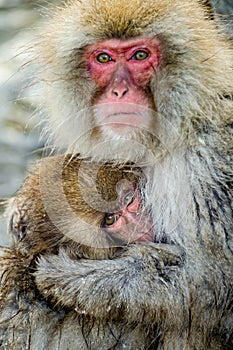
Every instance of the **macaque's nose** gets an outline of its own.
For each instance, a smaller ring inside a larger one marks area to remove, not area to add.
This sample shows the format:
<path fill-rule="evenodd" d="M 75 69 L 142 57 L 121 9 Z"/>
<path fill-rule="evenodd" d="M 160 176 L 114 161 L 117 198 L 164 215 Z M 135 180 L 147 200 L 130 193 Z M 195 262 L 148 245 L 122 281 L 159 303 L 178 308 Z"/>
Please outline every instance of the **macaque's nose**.
<path fill-rule="evenodd" d="M 120 98 L 127 94 L 128 90 L 129 90 L 127 84 L 127 82 L 123 81 L 120 83 L 118 83 L 114 84 L 113 89 L 112 87 L 112 92 L 116 97 Z"/>
<path fill-rule="evenodd" d="M 114 73 L 112 84 L 112 94 L 116 97 L 121 98 L 127 94 L 129 90 L 130 82 L 130 75 L 127 68 L 128 67 L 122 66 L 118 66 L 118 67 Z"/>

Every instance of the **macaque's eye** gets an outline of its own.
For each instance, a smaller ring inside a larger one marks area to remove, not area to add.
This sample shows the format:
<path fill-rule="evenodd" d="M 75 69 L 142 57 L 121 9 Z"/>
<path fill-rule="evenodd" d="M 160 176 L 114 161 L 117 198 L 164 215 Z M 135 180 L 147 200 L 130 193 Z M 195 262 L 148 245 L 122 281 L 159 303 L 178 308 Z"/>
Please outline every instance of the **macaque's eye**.
<path fill-rule="evenodd" d="M 96 58 L 96 60 L 100 63 L 106 63 L 112 60 L 111 56 L 106 53 L 100 53 Z"/>
<path fill-rule="evenodd" d="M 131 58 L 131 60 L 141 60 L 141 61 L 146 59 L 149 55 L 146 51 L 142 50 L 140 50 L 136 52 Z"/>
<path fill-rule="evenodd" d="M 104 227 L 110 226 L 114 224 L 117 221 L 118 217 L 116 214 L 106 214 L 103 221 L 101 226 Z"/>
<path fill-rule="evenodd" d="M 129 193 L 125 196 L 124 201 L 124 203 L 127 207 L 134 202 L 135 198 L 134 193 Z"/>

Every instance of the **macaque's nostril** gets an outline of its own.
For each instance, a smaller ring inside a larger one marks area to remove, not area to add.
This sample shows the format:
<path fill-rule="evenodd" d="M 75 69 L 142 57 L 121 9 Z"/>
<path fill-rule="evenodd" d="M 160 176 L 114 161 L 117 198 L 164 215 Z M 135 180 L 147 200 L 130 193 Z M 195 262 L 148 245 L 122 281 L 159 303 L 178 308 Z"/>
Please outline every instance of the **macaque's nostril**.
<path fill-rule="evenodd" d="M 113 89 L 112 91 L 115 96 L 120 98 L 127 94 L 128 90 L 128 88 L 126 87 L 122 88 L 118 87 L 120 88 L 113 88 Z"/>

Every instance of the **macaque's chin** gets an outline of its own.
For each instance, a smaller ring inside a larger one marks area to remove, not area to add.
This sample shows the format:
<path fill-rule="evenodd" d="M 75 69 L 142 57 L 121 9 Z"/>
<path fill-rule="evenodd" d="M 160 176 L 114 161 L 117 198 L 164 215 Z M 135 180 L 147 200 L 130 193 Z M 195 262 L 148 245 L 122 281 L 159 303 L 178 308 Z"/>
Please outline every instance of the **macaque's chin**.
<path fill-rule="evenodd" d="M 118 134 L 125 134 L 125 133 L 135 129 L 145 129 L 149 130 L 150 128 L 152 117 L 152 111 L 148 108 L 142 106 L 129 103 L 117 103 L 113 104 L 100 104 L 96 106 L 95 113 L 96 121 L 97 125 L 106 130 L 110 130 Z"/>
<path fill-rule="evenodd" d="M 156 240 L 153 229 L 151 229 L 147 232 L 141 233 L 134 233 L 130 235 L 128 239 L 128 243 L 145 242 L 155 242 Z"/>
<path fill-rule="evenodd" d="M 123 134 L 135 128 L 145 128 L 144 121 L 141 115 L 139 114 L 134 114 L 118 113 L 120 114 L 111 115 L 103 118 L 103 122 L 102 124 L 105 128 L 117 133 L 118 134 Z"/>
<path fill-rule="evenodd" d="M 155 237 L 153 229 L 150 229 L 149 231 L 141 235 L 139 235 L 141 236 L 137 238 L 134 242 L 155 242 Z"/>
<path fill-rule="evenodd" d="M 153 230 L 152 228 L 148 231 L 143 233 L 136 230 L 135 232 L 124 232 L 124 230 L 121 231 L 123 232 L 111 232 L 107 231 L 110 235 L 114 241 L 115 241 L 124 245 L 127 244 L 131 244 L 143 242 L 151 242 L 155 243 L 156 242 L 156 238 Z"/>
<path fill-rule="evenodd" d="M 131 213 L 132 215 L 131 220 L 136 222 L 131 222 L 122 226 L 122 228 L 120 223 L 121 217 L 119 219 L 112 227 L 105 229 L 108 234 L 114 239 L 125 244 L 130 244 L 138 242 L 157 242 L 157 238 L 153 229 L 152 224 L 152 220 L 147 215 L 143 214 L 138 216 Z M 114 228 L 118 226 L 118 229 Z"/>

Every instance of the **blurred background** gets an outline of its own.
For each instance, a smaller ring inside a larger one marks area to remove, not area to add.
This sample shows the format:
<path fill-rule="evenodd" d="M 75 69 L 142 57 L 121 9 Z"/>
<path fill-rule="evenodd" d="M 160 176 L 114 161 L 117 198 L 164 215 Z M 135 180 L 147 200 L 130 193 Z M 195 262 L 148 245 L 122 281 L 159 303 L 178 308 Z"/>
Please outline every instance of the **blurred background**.
<path fill-rule="evenodd" d="M 8 238 L 6 234 L 6 221 L 3 215 L 4 205 L 4 199 L 12 196 L 16 192 L 27 173 L 28 168 L 32 162 L 42 155 L 43 143 L 40 139 L 38 123 L 39 121 L 36 117 L 34 112 L 37 105 L 37 97 L 33 87 L 29 69 L 23 67 L 25 62 L 24 47 L 29 45 L 34 35 L 33 29 L 42 18 L 41 13 L 46 3 L 40 0 L 0 0 L 0 245 L 8 244 Z"/>
<path fill-rule="evenodd" d="M 9 243 L 6 231 L 6 220 L 3 214 L 4 206 L 4 199 L 11 197 L 16 192 L 23 180 L 31 163 L 42 156 L 44 141 L 40 137 L 40 131 L 38 125 L 39 121 L 36 115 L 35 110 L 38 103 L 38 98 L 30 76 L 29 68 L 22 69 L 25 62 L 24 47 L 29 45 L 33 40 L 34 32 L 33 28 L 37 27 L 42 19 L 41 13 L 51 4 L 62 2 L 58 0 L 49 1 L 41 0 L 0 0 L 0 245 L 5 245 Z M 229 36 L 233 38 L 233 0 L 213 0 L 212 3 L 216 11 L 225 25 L 225 29 Z"/>

